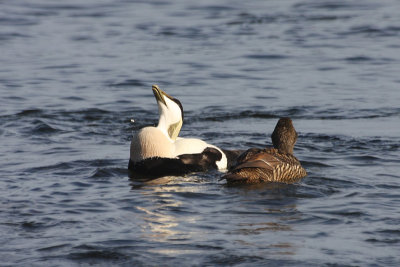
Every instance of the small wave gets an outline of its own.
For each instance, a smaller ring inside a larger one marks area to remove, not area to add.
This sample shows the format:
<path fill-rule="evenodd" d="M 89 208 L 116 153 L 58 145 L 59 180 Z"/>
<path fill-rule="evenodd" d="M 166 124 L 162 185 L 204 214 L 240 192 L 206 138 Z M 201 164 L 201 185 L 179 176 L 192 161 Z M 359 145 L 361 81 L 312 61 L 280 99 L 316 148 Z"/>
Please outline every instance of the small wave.
<path fill-rule="evenodd" d="M 192 39 L 207 39 L 209 38 L 209 34 L 205 32 L 202 28 L 196 27 L 164 27 L 156 33 L 159 35 L 169 37 L 185 38 Z"/>
<path fill-rule="evenodd" d="M 361 187 L 361 185 L 354 181 L 350 179 L 333 177 L 327 176 L 320 176 L 322 175 L 317 176 L 313 175 L 309 177 L 311 179 L 305 179 L 305 183 L 310 186 L 314 186 L 321 187 L 322 184 L 324 188 L 319 188 L 319 190 L 324 190 L 322 191 L 328 195 L 330 195 L 335 193 L 339 193 L 342 188 L 346 188 Z M 365 185 L 366 189 L 367 188 L 371 187 L 369 185 Z"/>
<path fill-rule="evenodd" d="M 127 86 L 131 86 L 144 87 L 148 86 L 148 83 L 137 79 L 128 79 L 126 80 L 121 82 L 113 83 L 109 84 L 109 86 L 120 87 Z"/>
<path fill-rule="evenodd" d="M 16 16 L 10 17 L 8 17 L 4 16 L 0 17 L 0 25 L 7 26 L 31 26 L 37 24 L 38 24 L 39 21 L 36 19 L 32 19 L 25 17 L 19 16 L 19 17 L 15 15 Z"/>
<path fill-rule="evenodd" d="M 23 221 L 19 223 L 21 228 L 22 228 L 26 231 L 43 231 L 44 229 L 54 227 L 59 225 L 61 223 L 57 221 L 50 218 L 47 218 L 47 219 L 45 222 L 29 220 L 30 221 Z M 28 214 L 34 217 L 35 213 L 39 213 L 39 212 L 35 210 L 30 210 L 27 214 L 28 216 Z"/>
<path fill-rule="evenodd" d="M 213 73 L 212 76 L 213 78 L 227 80 L 227 79 L 231 79 L 252 80 L 252 81 L 256 80 L 260 80 L 263 78 L 259 78 L 254 76 L 246 75 L 242 75 L 230 73 L 226 73 L 216 72 L 218 73 Z"/>
<path fill-rule="evenodd" d="M 24 34 L 13 32 L 6 33 L 2 32 L 4 33 L 0 33 L 0 41 L 6 41 L 13 40 L 17 38 L 29 38 L 32 36 L 25 34 Z"/>
<path fill-rule="evenodd" d="M 81 97 L 75 96 L 70 96 L 66 97 L 62 97 L 61 99 L 68 101 L 84 101 L 85 99 Z"/>
<path fill-rule="evenodd" d="M 66 161 L 48 165 L 31 168 L 28 168 L 23 171 L 26 173 L 55 173 L 63 171 L 71 171 L 71 173 L 78 173 L 81 171 L 102 166 L 117 165 L 120 160 L 96 159 L 94 160 L 82 160 Z M 114 171 L 111 167 L 111 171 L 116 174 L 125 169 L 117 168 L 116 167 Z M 125 174 L 126 172 L 122 173 Z M 99 167 L 102 168 L 104 167 Z"/>
<path fill-rule="evenodd" d="M 330 15 L 322 14 L 320 15 L 315 15 L 305 16 L 305 19 L 311 21 L 332 21 L 341 20 L 339 21 L 347 20 L 353 18 L 353 16 L 347 15 Z"/>
<path fill-rule="evenodd" d="M 97 168 L 93 173 L 90 178 L 102 178 L 119 177 L 124 176 L 128 174 L 128 172 L 127 168 L 115 168 L 103 167 L 99 167 L 101 168 Z"/>
<path fill-rule="evenodd" d="M 94 108 L 91 108 L 87 109 L 78 111 L 78 113 L 83 115 L 83 119 L 86 121 L 95 121 L 103 119 L 104 115 L 106 115 L 110 114 L 110 111 L 104 109 Z"/>
<path fill-rule="evenodd" d="M 348 159 L 361 160 L 382 160 L 380 156 L 373 156 L 376 154 L 364 155 L 365 151 L 384 152 L 384 154 L 378 154 L 381 155 L 385 155 L 389 152 L 398 151 L 400 147 L 400 145 L 397 140 L 390 138 L 367 137 L 363 138 L 356 138 L 348 136 L 342 135 L 331 135 L 321 134 L 307 133 L 301 135 L 302 141 L 302 145 L 309 149 L 311 149 L 318 146 L 319 142 L 325 144 L 325 146 L 319 148 L 325 151 L 331 151 L 331 149 L 335 148 L 335 154 L 339 154 L 343 157 L 348 156 L 347 160 Z M 328 141 L 329 146 L 326 145 Z"/>
<path fill-rule="evenodd" d="M 71 184 L 75 186 L 76 187 L 82 187 L 87 188 L 93 186 L 93 184 L 89 183 L 85 183 L 80 181 L 78 182 L 72 182 Z"/>
<path fill-rule="evenodd" d="M 275 22 L 279 19 L 287 16 L 280 14 L 274 15 L 270 15 L 258 16 L 250 13 L 244 12 L 238 14 L 238 18 L 228 22 L 227 25 L 230 26 L 246 24 L 266 24 Z"/>
<path fill-rule="evenodd" d="M 42 228 L 44 224 L 39 222 L 30 221 L 26 221 L 21 223 L 21 227 L 25 228 L 26 229 L 33 230 L 38 228 Z"/>
<path fill-rule="evenodd" d="M 351 56 L 353 57 L 348 57 L 344 58 L 345 61 L 352 64 L 361 64 L 368 63 L 376 65 L 385 64 L 389 63 L 387 62 L 391 62 L 394 60 L 391 58 L 374 58 L 366 56 Z"/>
<path fill-rule="evenodd" d="M 333 167 L 335 166 L 324 163 L 315 161 L 309 161 L 301 160 L 301 163 L 305 168 L 310 167 L 317 167 L 324 168 Z"/>
<path fill-rule="evenodd" d="M 328 66 L 324 66 L 326 67 L 321 67 L 317 68 L 317 70 L 322 71 L 329 71 L 340 70 L 341 68 L 342 67 L 338 67 L 334 66 L 336 67 Z"/>
<path fill-rule="evenodd" d="M 311 173 L 308 173 L 307 177 L 303 178 L 301 185 L 297 190 L 296 195 L 300 196 L 303 198 L 318 198 L 325 197 L 337 194 L 341 192 L 340 190 L 341 186 L 349 186 L 347 185 L 340 185 L 340 180 L 323 177 L 316 176 Z M 326 181 L 329 179 L 328 183 Z"/>
<path fill-rule="evenodd" d="M 318 115 L 311 116 L 312 118 L 317 119 L 333 119 L 337 120 L 346 119 L 369 119 L 376 118 L 389 117 L 400 114 L 400 108 L 388 108 L 366 109 L 357 109 L 344 111 L 343 109 L 339 109 L 333 108 L 335 109 L 331 109 L 315 111 Z"/>
<path fill-rule="evenodd" d="M 367 242 L 374 243 L 391 244 L 395 244 L 400 243 L 400 239 L 396 238 L 386 238 L 380 239 L 374 238 L 370 238 L 365 240 Z"/>
<path fill-rule="evenodd" d="M 400 230 L 398 229 L 384 229 L 376 231 L 381 234 L 394 235 L 399 236 L 400 238 Z"/>
<path fill-rule="evenodd" d="M 257 118 L 266 119 L 271 119 L 283 117 L 290 117 L 296 119 L 309 119 L 332 120 L 364 119 L 382 118 L 396 116 L 400 115 L 400 108 L 393 108 L 361 109 L 345 110 L 337 108 L 321 109 L 321 107 L 311 106 L 296 106 L 283 109 L 269 110 L 262 110 L 263 106 L 259 109 L 222 111 L 215 107 L 211 106 L 206 108 L 211 115 L 205 114 L 194 114 L 187 117 L 186 123 L 193 121 L 203 120 L 210 121 L 223 121 L 237 119 Z"/>
<path fill-rule="evenodd" d="M 42 69 L 71 69 L 78 68 L 81 66 L 78 64 L 67 64 L 63 65 L 51 65 L 43 67 Z"/>
<path fill-rule="evenodd" d="M 353 2 L 345 1 L 347 2 L 341 1 L 343 2 L 327 1 L 320 2 L 315 2 L 297 3 L 293 5 L 293 8 L 305 11 L 308 10 L 313 10 L 320 9 L 332 11 L 333 10 L 357 10 L 355 11 L 364 10 L 371 10 L 376 8 L 380 6 L 377 4 L 373 4 L 370 2 L 364 2 L 366 3 L 358 2 Z"/>
<path fill-rule="evenodd" d="M 69 258 L 74 260 L 87 261 L 94 263 L 93 261 L 98 262 L 100 262 L 104 264 L 104 260 L 125 260 L 130 258 L 124 254 L 111 250 L 93 250 L 91 251 L 70 253 L 68 257 Z"/>
<path fill-rule="evenodd" d="M 370 57 L 364 56 L 356 56 L 355 57 L 351 57 L 345 58 L 346 61 L 357 62 L 361 62 L 374 60 Z"/>
<path fill-rule="evenodd" d="M 290 57 L 288 55 L 274 54 L 254 54 L 250 55 L 247 55 L 243 57 L 250 59 L 267 60 L 275 60 L 286 59 Z"/>
<path fill-rule="evenodd" d="M 96 38 L 92 36 L 86 35 L 75 35 L 69 38 L 73 41 L 80 42 L 85 42 L 94 43 L 98 42 Z"/>
<path fill-rule="evenodd" d="M 37 167 L 25 169 L 24 172 L 27 173 L 39 173 L 54 170 L 67 170 L 71 168 L 71 164 L 67 162 L 60 162 L 62 163 L 58 163 L 50 165 Z"/>
<path fill-rule="evenodd" d="M 216 199 L 219 194 L 202 193 L 192 192 L 176 192 L 175 195 L 176 195 L 183 198 L 194 199 L 208 199 L 213 200 L 211 199 Z"/>
<path fill-rule="evenodd" d="M 209 116 L 205 115 L 200 116 L 198 115 L 191 116 L 191 119 L 188 119 L 187 122 L 194 120 L 196 121 L 201 119 L 203 121 L 223 121 L 235 119 L 256 118 L 263 118 L 267 119 L 274 118 L 278 118 L 279 116 L 275 114 L 268 112 L 262 112 L 251 110 L 242 110 L 244 111 L 232 112 L 216 112 L 212 115 Z M 210 113 L 213 113 L 212 109 Z"/>
<path fill-rule="evenodd" d="M 203 10 L 208 12 L 211 11 L 230 11 L 238 9 L 233 5 L 219 5 L 215 4 L 213 5 L 192 5 L 187 9 L 194 10 Z"/>
<path fill-rule="evenodd" d="M 361 162 L 364 164 L 369 164 L 376 161 L 380 161 L 382 159 L 376 156 L 370 155 L 360 155 L 358 156 L 350 156 L 346 157 L 347 160 L 351 160 Z"/>
<path fill-rule="evenodd" d="M 346 208 L 347 209 L 343 209 L 331 211 L 325 211 L 325 213 L 334 215 L 338 215 L 340 216 L 354 218 L 368 216 L 368 214 L 359 210 L 350 210 Z"/>
<path fill-rule="evenodd" d="M 67 247 L 69 247 L 69 244 L 63 243 L 65 244 L 59 244 L 55 245 L 47 246 L 40 248 L 37 249 L 37 251 L 44 251 L 42 252 L 50 251 L 52 252 L 56 250 L 61 250 Z"/>
<path fill-rule="evenodd" d="M 258 15 L 245 12 L 243 13 L 239 13 L 236 18 L 226 23 L 228 26 L 243 25 L 263 24 L 284 23 L 291 23 L 296 22 L 294 23 L 298 24 L 303 21 L 317 22 L 336 21 L 341 21 L 348 20 L 354 17 L 353 15 L 345 15 L 337 14 L 333 15 L 327 14 L 306 14 L 304 13 L 300 15 L 296 14 L 288 13 L 282 13 L 270 14 Z"/>
<path fill-rule="evenodd" d="M 266 265 L 274 266 L 278 266 L 285 262 L 288 263 L 288 261 L 282 260 L 281 261 L 275 260 L 267 260 L 260 256 L 256 256 L 254 255 L 250 256 L 244 255 L 231 254 L 227 252 L 223 252 L 216 255 L 212 255 L 208 257 L 208 260 L 203 264 L 207 266 L 209 265 L 212 266 L 233 266 L 237 265 L 250 266 L 250 265 L 257 266 L 268 266 Z"/>
<path fill-rule="evenodd" d="M 81 12 L 74 13 L 70 15 L 70 17 L 77 18 L 104 18 L 109 16 L 110 14 L 110 12 L 106 11 L 92 11 L 86 12 L 88 11 L 83 12 L 79 11 Z"/>
<path fill-rule="evenodd" d="M 346 31 L 338 33 L 341 36 L 347 36 L 362 35 L 366 37 L 389 37 L 398 36 L 400 33 L 400 27 L 396 26 L 389 26 L 381 28 L 375 27 L 377 26 L 367 25 L 363 25 L 359 26 L 353 27 Z"/>
<path fill-rule="evenodd" d="M 24 116 L 38 115 L 43 113 L 44 112 L 40 109 L 27 109 L 29 110 L 24 110 L 20 112 L 19 112 L 15 115 L 23 117 Z"/>
<path fill-rule="evenodd" d="M 56 128 L 51 126 L 47 123 L 44 122 L 40 120 L 35 120 L 37 121 L 33 122 L 34 127 L 32 128 L 27 129 L 26 131 L 34 135 L 51 134 L 59 132 L 60 130 Z"/>
<path fill-rule="evenodd" d="M 37 3 L 35 4 L 30 4 L 30 6 L 38 9 L 49 10 L 55 10 L 59 11 L 64 10 L 80 10 L 86 6 L 82 5 L 68 4 L 63 3 L 51 4 L 41 4 Z"/>

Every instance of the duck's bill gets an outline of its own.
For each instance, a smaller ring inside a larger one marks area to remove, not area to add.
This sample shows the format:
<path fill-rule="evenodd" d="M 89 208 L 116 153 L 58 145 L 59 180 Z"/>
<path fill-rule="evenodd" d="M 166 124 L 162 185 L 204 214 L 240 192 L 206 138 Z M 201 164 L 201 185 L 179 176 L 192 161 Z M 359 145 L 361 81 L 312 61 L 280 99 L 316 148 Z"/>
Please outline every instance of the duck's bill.
<path fill-rule="evenodd" d="M 170 98 L 172 100 L 173 98 L 163 91 L 156 85 L 153 85 L 152 88 L 154 95 L 158 103 L 158 101 L 159 101 L 166 105 L 166 103 L 164 97 L 164 96 Z"/>

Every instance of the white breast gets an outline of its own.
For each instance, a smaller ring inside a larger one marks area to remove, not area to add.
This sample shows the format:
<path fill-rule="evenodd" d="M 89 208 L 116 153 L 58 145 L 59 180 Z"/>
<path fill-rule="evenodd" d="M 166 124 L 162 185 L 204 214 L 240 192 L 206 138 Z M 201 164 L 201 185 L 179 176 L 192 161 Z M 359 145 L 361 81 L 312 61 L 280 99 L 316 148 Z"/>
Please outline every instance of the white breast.
<path fill-rule="evenodd" d="M 137 162 L 147 158 L 154 157 L 159 156 L 157 157 L 174 158 L 174 146 L 171 140 L 159 129 L 155 127 L 145 127 L 135 134 L 133 135 L 131 143 L 130 152 L 130 157 L 133 162 Z"/>

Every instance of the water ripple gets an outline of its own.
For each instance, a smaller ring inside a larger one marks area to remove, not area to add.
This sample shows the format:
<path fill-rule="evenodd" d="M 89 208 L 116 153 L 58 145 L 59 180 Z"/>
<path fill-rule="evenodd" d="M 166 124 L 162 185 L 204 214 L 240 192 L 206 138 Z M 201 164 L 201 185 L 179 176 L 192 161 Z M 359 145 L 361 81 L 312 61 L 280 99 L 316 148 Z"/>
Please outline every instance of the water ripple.
<path fill-rule="evenodd" d="M 266 1 L 236 2 L 138 1 L 97 0 L 60 2 L 19 0 L 15 1 L 0 1 L 0 58 L 2 65 L 0 72 L 0 148 L 0 233 L 0 257 L 4 266 L 54 265 L 199 266 L 253 265 L 258 266 L 377 266 L 397 266 L 399 261 L 399 154 L 400 146 L 398 120 L 400 116 L 398 85 L 399 1 Z M 158 124 L 157 105 L 149 88 L 155 82 L 183 103 L 185 115 L 181 136 L 193 136 L 224 148 L 235 149 L 271 146 L 270 135 L 279 117 L 292 117 L 299 135 L 294 152 L 308 172 L 308 176 L 292 184 L 272 183 L 233 187 L 220 180 L 222 172 L 193 173 L 182 177 L 170 176 L 151 180 L 129 176 L 127 169 L 131 134 L 143 127 Z"/>

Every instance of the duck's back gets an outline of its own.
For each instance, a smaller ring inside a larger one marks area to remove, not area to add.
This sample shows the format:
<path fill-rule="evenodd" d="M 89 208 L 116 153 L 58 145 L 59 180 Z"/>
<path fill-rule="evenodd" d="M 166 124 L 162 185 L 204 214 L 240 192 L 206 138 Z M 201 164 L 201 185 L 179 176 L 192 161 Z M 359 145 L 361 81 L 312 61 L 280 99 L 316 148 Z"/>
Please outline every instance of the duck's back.
<path fill-rule="evenodd" d="M 191 154 L 200 153 L 206 148 L 209 146 L 206 142 L 200 139 L 190 138 L 182 138 L 178 137 L 175 142 L 174 145 L 174 155 Z"/>
<path fill-rule="evenodd" d="M 238 159 L 237 163 L 223 178 L 227 180 L 228 184 L 245 183 L 254 183 L 266 181 L 273 182 L 277 182 L 292 183 L 305 176 L 306 176 L 306 171 L 294 155 L 285 153 L 280 153 L 277 149 L 271 148 L 262 150 L 260 149 L 250 149 L 242 154 Z"/>
<path fill-rule="evenodd" d="M 211 145 L 200 139 L 192 138 L 180 138 L 178 137 L 174 144 L 174 154 L 177 156 L 184 154 L 192 154 L 201 153 L 207 148 L 212 148 L 216 149 L 222 154 L 222 158 L 216 162 L 218 169 L 226 169 L 228 164 L 226 155 L 225 154 L 221 149 L 213 145 Z"/>

